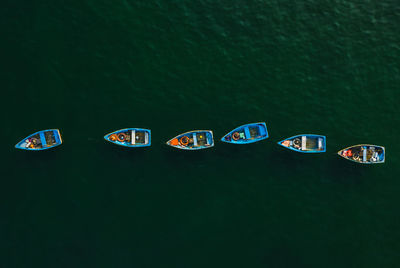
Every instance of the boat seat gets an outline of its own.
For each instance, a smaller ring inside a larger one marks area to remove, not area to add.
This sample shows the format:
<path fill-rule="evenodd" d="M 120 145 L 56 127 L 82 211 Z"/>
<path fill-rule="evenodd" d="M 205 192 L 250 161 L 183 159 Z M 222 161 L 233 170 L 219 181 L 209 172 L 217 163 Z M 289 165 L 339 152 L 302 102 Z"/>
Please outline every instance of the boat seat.
<path fill-rule="evenodd" d="M 246 139 L 250 139 L 251 137 L 251 136 L 250 132 L 249 127 L 244 127 L 244 130 Z"/>
<path fill-rule="evenodd" d="M 137 131 L 133 130 L 131 132 L 131 145 L 135 145 L 136 143 L 136 132 Z"/>
<path fill-rule="evenodd" d="M 365 162 L 367 161 L 367 150 L 364 146 L 363 149 L 363 157 L 362 161 Z"/>
<path fill-rule="evenodd" d="M 193 133 L 193 140 L 194 146 L 198 146 L 197 140 L 197 136 L 196 133 Z"/>
<path fill-rule="evenodd" d="M 265 125 L 259 125 L 259 130 L 260 136 L 265 136 L 266 134 L 266 130 L 264 126 Z"/>
<path fill-rule="evenodd" d="M 206 141 L 205 145 L 207 146 L 211 145 L 210 144 L 209 140 L 206 135 Z"/>
<path fill-rule="evenodd" d="M 59 144 L 61 142 L 58 131 L 54 130 L 53 133 L 55 140 L 56 143 Z"/>
<path fill-rule="evenodd" d="M 318 149 L 321 150 L 323 149 L 323 138 L 318 138 Z"/>
<path fill-rule="evenodd" d="M 306 147 L 307 137 L 306 136 L 302 136 L 301 139 L 302 144 L 301 145 L 301 150 L 305 150 L 304 151 L 308 148 Z"/>
<path fill-rule="evenodd" d="M 145 132 L 145 144 L 148 144 L 149 142 L 149 133 Z"/>
<path fill-rule="evenodd" d="M 42 148 L 43 147 L 47 146 L 47 144 L 44 133 L 42 132 L 40 132 L 39 135 L 40 135 L 40 139 L 42 144 Z"/>

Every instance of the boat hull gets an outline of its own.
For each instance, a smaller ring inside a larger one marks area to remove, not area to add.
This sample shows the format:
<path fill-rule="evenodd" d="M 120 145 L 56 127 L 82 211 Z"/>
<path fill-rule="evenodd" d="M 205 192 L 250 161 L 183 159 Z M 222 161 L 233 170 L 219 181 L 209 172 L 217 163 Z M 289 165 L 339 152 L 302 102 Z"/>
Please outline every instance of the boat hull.
<path fill-rule="evenodd" d="M 198 150 L 203 149 L 210 148 L 214 146 L 213 133 L 211 130 L 193 130 L 195 131 L 191 131 L 183 133 L 173 138 L 166 142 L 167 145 L 180 149 L 187 150 Z"/>
<path fill-rule="evenodd" d="M 15 148 L 20 149 L 32 151 L 37 151 L 46 150 L 57 146 L 62 144 L 62 140 L 60 132 L 58 129 L 47 129 L 49 130 L 44 130 L 36 132 L 28 136 L 15 145 Z"/>
<path fill-rule="evenodd" d="M 126 129 L 121 129 L 110 133 L 104 136 L 105 140 L 117 145 L 125 147 L 129 147 L 133 148 L 140 147 L 146 147 L 151 146 L 151 131 L 147 129 L 139 128 L 124 128 Z"/>
<path fill-rule="evenodd" d="M 257 142 L 268 138 L 268 133 L 267 128 L 265 122 L 260 122 L 258 123 L 252 123 L 243 125 L 236 128 L 225 135 L 221 138 L 221 141 L 224 142 L 235 144 L 247 144 Z"/>
<path fill-rule="evenodd" d="M 361 145 L 356 145 L 345 148 L 339 151 L 338 155 L 350 161 L 362 164 L 376 164 L 385 162 L 385 147 L 376 145 L 364 144 L 359 144 Z"/>
<path fill-rule="evenodd" d="M 284 147 L 297 152 L 304 153 L 321 153 L 326 152 L 326 137 L 321 135 L 313 134 L 301 134 L 299 135 L 293 136 L 278 142 L 278 144 Z"/>

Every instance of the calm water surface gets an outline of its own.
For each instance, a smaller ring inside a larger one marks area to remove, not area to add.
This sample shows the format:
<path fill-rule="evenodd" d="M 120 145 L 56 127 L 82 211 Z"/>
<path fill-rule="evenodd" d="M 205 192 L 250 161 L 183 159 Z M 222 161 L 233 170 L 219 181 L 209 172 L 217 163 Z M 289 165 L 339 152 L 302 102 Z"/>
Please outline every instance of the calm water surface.
<path fill-rule="evenodd" d="M 398 2 L 390 0 L 374 1 L 343 0 L 333 1 L 202 0 L 42 1 L 7 0 L 1 4 L 2 52 L 1 68 L 2 110 L 2 173 L 0 184 L 0 267 L 369 267 L 400 267 L 399 169 L 399 153 L 400 10 Z M 357 143 L 369 143 L 387 146 L 387 162 L 383 165 L 361 166 L 334 155 L 340 149 Z M 170 138 L 191 129 L 213 129 L 217 146 L 208 150 L 193 152 L 178 151 L 163 144 Z M 56 149 L 37 153 L 14 150 L 13 145 L 33 131 L 60 127 L 65 143 Z M 127 127 L 141 127 L 152 129 L 152 148 L 128 150 L 105 142 L 102 137 L 111 131 Z M 271 138 L 245 147 L 219 143 L 220 137 L 238 125 L 265 120 Z M 327 153 L 315 155 L 298 154 L 277 146 L 277 140 L 300 133 L 314 133 L 327 135 Z"/>

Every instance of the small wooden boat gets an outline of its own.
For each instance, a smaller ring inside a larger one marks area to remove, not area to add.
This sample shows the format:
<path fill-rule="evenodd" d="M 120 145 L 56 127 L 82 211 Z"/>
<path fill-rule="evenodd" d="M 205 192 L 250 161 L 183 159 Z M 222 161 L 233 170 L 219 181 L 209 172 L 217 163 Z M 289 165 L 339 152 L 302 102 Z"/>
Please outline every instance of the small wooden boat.
<path fill-rule="evenodd" d="M 147 129 L 137 128 L 125 128 L 127 129 L 123 129 L 115 131 L 104 136 L 104 139 L 108 141 L 121 146 L 130 147 L 143 147 L 150 146 L 151 144 L 151 131 Z"/>
<path fill-rule="evenodd" d="M 62 142 L 60 131 L 57 129 L 51 129 L 47 130 L 42 130 L 30 135 L 15 145 L 15 148 L 27 150 L 30 150 L 37 151 L 49 149 L 59 145 L 63 143 Z"/>
<path fill-rule="evenodd" d="M 229 143 L 238 144 L 247 144 L 257 142 L 268 138 L 268 133 L 267 128 L 265 122 L 261 122 L 257 123 L 253 123 L 247 124 L 240 126 L 229 132 L 229 133 L 222 137 L 221 141 Z"/>
<path fill-rule="evenodd" d="M 326 137 L 321 135 L 311 134 L 303 134 L 295 136 L 294 136 L 278 142 L 278 144 L 289 149 L 299 152 L 304 153 L 321 153 L 326 151 Z"/>
<path fill-rule="evenodd" d="M 372 145 L 366 144 L 362 144 L 360 145 L 356 145 L 345 148 L 339 151 L 338 154 L 344 158 L 354 162 L 365 164 L 369 164 L 384 163 L 385 161 L 385 148 L 382 146 Z"/>
<path fill-rule="evenodd" d="M 194 130 L 196 131 L 192 131 L 181 134 L 177 136 L 166 142 L 166 144 L 176 148 L 188 150 L 195 150 L 209 148 L 214 146 L 213 133 L 212 131 L 208 130 Z"/>

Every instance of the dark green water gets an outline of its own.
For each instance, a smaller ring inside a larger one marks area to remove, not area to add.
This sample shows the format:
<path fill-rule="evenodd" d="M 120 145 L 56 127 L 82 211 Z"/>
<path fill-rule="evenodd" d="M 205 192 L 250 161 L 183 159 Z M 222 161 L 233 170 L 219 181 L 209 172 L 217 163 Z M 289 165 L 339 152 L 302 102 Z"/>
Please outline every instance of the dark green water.
<path fill-rule="evenodd" d="M 293 1 L 285 0 L 192 1 L 162 0 L 130 1 L 39 1 L 7 0 L 1 4 L 1 38 L 2 146 L 2 174 L 0 182 L 0 267 L 400 267 L 399 156 L 400 8 L 398 1 L 324 0 Z M 387 146 L 387 161 L 383 165 L 361 166 L 334 155 L 340 149 L 360 142 Z M 163 143 L 177 134 L 192 129 L 210 129 L 214 131 L 217 146 L 208 150 L 193 152 L 177 151 Z M 128 150 L 105 142 L 102 137 L 108 132 L 125 127 L 142 127 L 152 129 L 152 148 Z M 270 133 L 269 140 L 246 146 L 235 146 L 218 142 L 221 136 L 238 125 L 265 120 Z M 60 128 L 65 144 L 53 150 L 38 152 L 17 151 L 12 146 L 30 133 L 47 128 Z M 308 132 L 327 135 L 327 153 L 316 155 L 299 154 L 280 147 L 275 143 L 285 137 Z"/>

